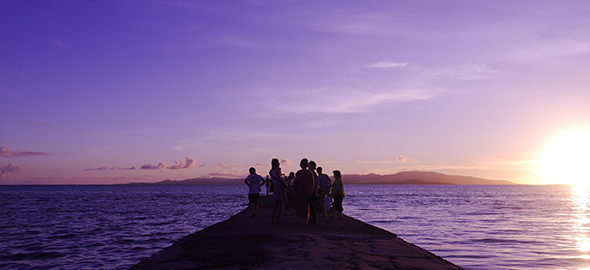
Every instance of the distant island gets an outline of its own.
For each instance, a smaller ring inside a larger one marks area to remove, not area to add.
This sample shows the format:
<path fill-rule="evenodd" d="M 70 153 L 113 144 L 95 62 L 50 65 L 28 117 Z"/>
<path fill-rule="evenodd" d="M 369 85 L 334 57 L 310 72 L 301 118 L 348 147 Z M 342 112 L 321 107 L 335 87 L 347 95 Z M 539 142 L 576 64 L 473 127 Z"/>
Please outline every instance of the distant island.
<path fill-rule="evenodd" d="M 388 175 L 369 174 L 365 175 L 354 174 L 344 175 L 342 178 L 345 184 L 375 184 L 398 185 L 516 185 L 515 183 L 504 180 L 492 180 L 468 176 L 450 175 L 434 172 L 409 171 Z M 243 184 L 244 178 L 192 178 L 194 179 L 176 180 L 165 180 L 153 183 L 139 182 L 128 183 L 128 185 L 143 185 L 147 184 L 154 185 L 236 185 Z"/>

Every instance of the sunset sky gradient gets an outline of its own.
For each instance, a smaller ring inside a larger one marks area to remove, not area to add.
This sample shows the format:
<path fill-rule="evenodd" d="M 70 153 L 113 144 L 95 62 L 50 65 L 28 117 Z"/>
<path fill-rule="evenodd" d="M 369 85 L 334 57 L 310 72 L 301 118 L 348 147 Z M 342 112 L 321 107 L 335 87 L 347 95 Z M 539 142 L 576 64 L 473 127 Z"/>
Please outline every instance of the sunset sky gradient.
<path fill-rule="evenodd" d="M 525 183 L 540 183 L 538 166 L 546 148 L 559 136 L 573 130 L 590 130 L 590 1 L 65 1 L 2 1 L 0 5 L 0 166 L 2 170 L 1 184 L 104 184 L 220 176 L 244 177 L 251 165 L 266 175 L 273 157 L 284 159 L 283 172 L 296 171 L 301 157 L 312 159 L 329 172 L 337 168 L 345 174 L 392 174 L 404 170 L 424 170 Z"/>

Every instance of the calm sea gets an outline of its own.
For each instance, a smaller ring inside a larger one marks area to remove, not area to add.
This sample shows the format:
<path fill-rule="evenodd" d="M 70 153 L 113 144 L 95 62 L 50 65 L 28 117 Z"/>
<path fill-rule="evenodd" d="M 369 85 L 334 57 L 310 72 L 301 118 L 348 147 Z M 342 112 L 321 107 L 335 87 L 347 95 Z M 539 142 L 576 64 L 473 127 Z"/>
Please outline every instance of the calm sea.
<path fill-rule="evenodd" d="M 418 245 L 466 269 L 590 269 L 590 191 L 568 186 L 427 186 L 347 185 L 344 205 L 346 214 L 397 234 L 407 241 Z M 0 208 L 0 269 L 125 269 L 158 251 L 184 236 L 226 219 L 245 208 L 247 200 L 245 186 L 0 186 Z"/>

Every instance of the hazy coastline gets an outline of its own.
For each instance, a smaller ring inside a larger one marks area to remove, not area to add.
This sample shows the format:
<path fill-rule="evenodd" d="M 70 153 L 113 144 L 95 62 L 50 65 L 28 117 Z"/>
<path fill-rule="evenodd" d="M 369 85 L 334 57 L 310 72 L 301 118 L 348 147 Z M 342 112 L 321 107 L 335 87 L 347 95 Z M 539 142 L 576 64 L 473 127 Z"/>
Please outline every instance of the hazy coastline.
<path fill-rule="evenodd" d="M 506 180 L 493 180 L 468 176 L 450 175 L 434 172 L 420 172 L 408 171 L 389 175 L 367 174 L 366 175 L 354 174 L 343 175 L 344 184 L 351 184 L 356 185 L 360 184 L 379 185 L 515 185 L 517 184 Z M 125 185 L 142 185 L 146 184 L 161 185 L 234 185 L 243 184 L 244 178 L 196 178 L 181 180 L 165 180 L 153 183 L 143 182 L 136 182 L 128 183 Z"/>

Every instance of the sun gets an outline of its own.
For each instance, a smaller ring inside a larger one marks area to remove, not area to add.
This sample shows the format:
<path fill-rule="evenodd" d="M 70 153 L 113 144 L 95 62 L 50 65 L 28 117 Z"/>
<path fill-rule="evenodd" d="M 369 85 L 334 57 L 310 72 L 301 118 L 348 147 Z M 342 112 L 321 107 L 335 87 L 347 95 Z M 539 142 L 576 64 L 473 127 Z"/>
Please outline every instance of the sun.
<path fill-rule="evenodd" d="M 562 135 L 555 140 L 545 152 L 540 164 L 540 171 L 543 177 L 544 184 L 570 184 L 587 186 L 590 185 L 590 131 L 578 130 L 567 133 Z"/>

